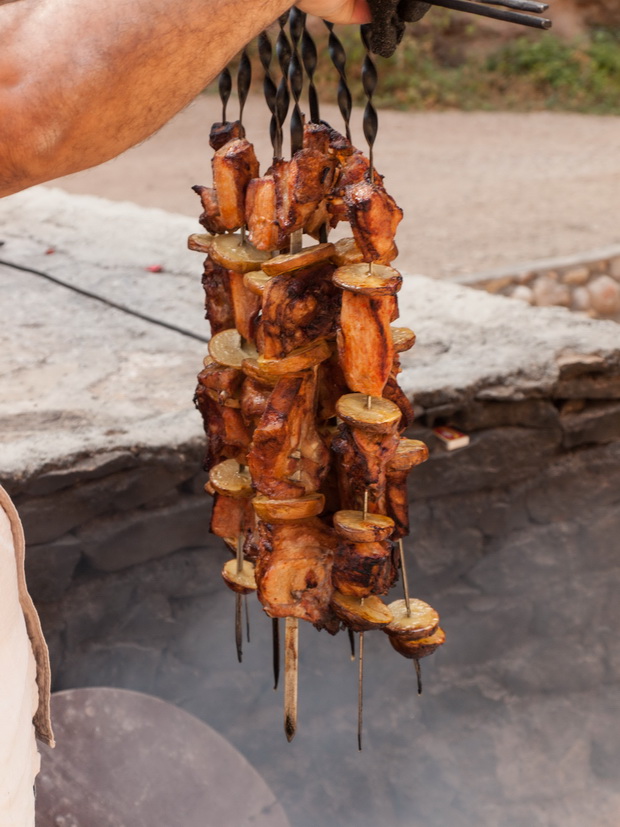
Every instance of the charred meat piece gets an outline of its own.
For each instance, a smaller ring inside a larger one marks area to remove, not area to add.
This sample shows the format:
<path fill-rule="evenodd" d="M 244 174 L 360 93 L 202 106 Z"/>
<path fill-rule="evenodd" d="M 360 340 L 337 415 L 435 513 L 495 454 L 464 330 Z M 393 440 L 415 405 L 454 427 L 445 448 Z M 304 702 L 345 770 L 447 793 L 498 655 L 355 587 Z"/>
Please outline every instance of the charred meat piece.
<path fill-rule="evenodd" d="M 318 371 L 318 421 L 324 423 L 336 416 L 336 404 L 339 398 L 348 391 L 344 375 L 336 354 L 335 354 L 320 364 Z"/>
<path fill-rule="evenodd" d="M 289 234 L 303 227 L 332 187 L 336 162 L 334 158 L 312 149 L 302 149 L 294 154 L 290 161 L 279 160 L 273 166 L 272 170 L 276 183 L 277 218 L 279 226 L 285 234 Z"/>
<path fill-rule="evenodd" d="M 213 391 L 199 383 L 197 387 L 194 399 L 196 406 L 202 415 L 207 441 L 207 450 L 204 465 L 205 469 L 209 470 L 215 465 L 225 459 L 235 459 L 242 464 L 246 464 L 246 458 L 250 443 L 250 437 L 239 408 L 221 404 L 212 397 Z"/>
<path fill-rule="evenodd" d="M 235 139 L 226 144 L 215 153 L 212 163 L 213 173 L 213 179 L 223 225 L 228 230 L 236 230 L 245 223 L 245 198 L 248 185 L 251 179 L 258 177 L 259 171 L 259 165 L 252 144 L 244 139 Z"/>
<path fill-rule="evenodd" d="M 345 163 L 349 156 L 355 151 L 350 141 L 344 136 L 325 122 L 318 123 L 307 123 L 304 128 L 303 148 L 316 150 L 324 154 L 333 155 L 339 165 Z"/>
<path fill-rule="evenodd" d="M 370 173 L 370 161 L 360 150 L 355 150 L 344 162 L 340 169 L 334 186 L 328 197 L 328 210 L 331 217 L 331 226 L 336 227 L 339 222 L 347 220 L 347 207 L 344 199 L 347 188 L 358 183 L 368 180 Z M 375 177 L 379 177 L 376 172 Z"/>
<path fill-rule="evenodd" d="M 277 220 L 276 201 L 276 183 L 273 175 L 268 175 L 253 179 L 249 182 L 246 193 L 245 213 L 248 230 L 248 239 L 255 248 L 264 251 L 274 251 L 283 246 L 284 238 Z"/>
<path fill-rule="evenodd" d="M 384 497 L 387 478 L 387 465 L 395 453 L 400 440 L 395 429 L 387 433 L 374 432 L 352 427 L 343 422 L 339 427 L 332 441 L 332 449 L 339 457 L 338 470 L 342 509 L 360 510 L 363 504 L 366 488 L 369 494 L 368 511 L 373 512 L 380 512 L 374 503 Z"/>
<path fill-rule="evenodd" d="M 232 140 L 240 138 L 245 138 L 245 130 L 240 121 L 214 122 L 210 131 L 209 140 L 210 146 L 216 151 L 220 149 L 227 143 Z"/>
<path fill-rule="evenodd" d="M 211 533 L 225 540 L 231 550 L 236 551 L 238 537 L 244 538 L 254 525 L 254 514 L 250 499 L 235 498 L 224 494 L 215 493 L 210 528 Z"/>
<path fill-rule="evenodd" d="M 200 223 L 210 234 L 217 234 L 226 232 L 226 228 L 222 221 L 217 194 L 215 189 L 198 185 L 191 187 L 200 196 L 203 212 L 198 219 Z"/>
<path fill-rule="evenodd" d="M 410 528 L 408 508 L 407 477 L 412 468 L 428 459 L 428 450 L 425 444 L 418 440 L 403 438 L 399 442 L 396 452 L 387 466 L 386 481 L 386 486 L 384 494 L 377 502 L 377 509 L 391 518 L 395 524 L 393 539 L 399 539 L 409 534 Z"/>
<path fill-rule="evenodd" d="M 346 290 L 342 293 L 342 305 L 339 328 L 337 338 L 339 358 L 349 388 L 354 391 L 378 397 L 383 396 L 383 390 L 392 370 L 394 354 L 390 328 L 392 305 L 381 296 L 375 297 L 352 293 Z"/>
<path fill-rule="evenodd" d="M 308 519 L 271 524 L 257 520 L 258 544 L 260 548 L 256 565 L 256 577 L 259 599 L 270 617 L 296 617 L 320 626 L 324 625 L 332 615 L 329 608 L 333 590 L 331 579 L 335 540 L 334 533 L 319 519 L 315 517 Z"/>
<path fill-rule="evenodd" d="M 340 305 L 340 292 L 332 283 L 331 278 L 334 268 L 329 262 L 275 276 L 264 289 L 262 307 L 262 355 L 266 358 L 281 358 L 292 351 L 317 339 L 333 336 Z"/>
<path fill-rule="evenodd" d="M 205 293 L 205 316 L 210 322 L 211 336 L 234 326 L 234 316 L 228 271 L 215 262 L 208 256 L 205 260 L 202 282 Z"/>
<path fill-rule="evenodd" d="M 244 340 L 254 341 L 256 330 L 256 321 L 261 308 L 261 298 L 250 291 L 244 284 L 244 274 L 229 269 L 228 273 L 234 316 L 234 325 Z"/>
<path fill-rule="evenodd" d="M 200 386 L 213 391 L 212 397 L 221 404 L 239 408 L 239 399 L 244 378 L 242 370 L 221 365 L 212 360 L 197 377 Z"/>
<path fill-rule="evenodd" d="M 314 415 L 316 374 L 312 369 L 293 376 L 286 376 L 279 380 L 270 397 L 263 415 L 254 431 L 252 445 L 248 455 L 248 464 L 255 486 L 260 493 L 278 500 L 301 496 L 305 493 L 317 491 L 329 466 L 329 452 L 316 429 Z"/>
<path fill-rule="evenodd" d="M 392 561 L 392 545 L 389 541 L 360 543 L 349 543 L 341 541 L 336 552 L 332 574 L 332 581 L 335 588 L 343 594 L 360 598 L 372 595 L 382 595 L 387 593 L 393 584 L 396 574 Z"/>
<path fill-rule="evenodd" d="M 379 182 L 362 181 L 345 189 L 344 200 L 347 215 L 356 242 L 364 257 L 364 261 L 388 265 L 398 254 L 394 239 L 397 227 L 403 216 L 403 212 Z"/>
<path fill-rule="evenodd" d="M 391 373 L 383 390 L 383 396 L 396 404 L 401 411 L 402 417 L 399 427 L 400 430 L 410 427 L 414 424 L 415 415 L 413 407 L 407 396 L 399 385 L 393 373 Z"/>
<path fill-rule="evenodd" d="M 251 377 L 246 377 L 241 392 L 240 401 L 241 411 L 245 424 L 254 428 L 264 413 L 270 396 L 274 388 Z"/>

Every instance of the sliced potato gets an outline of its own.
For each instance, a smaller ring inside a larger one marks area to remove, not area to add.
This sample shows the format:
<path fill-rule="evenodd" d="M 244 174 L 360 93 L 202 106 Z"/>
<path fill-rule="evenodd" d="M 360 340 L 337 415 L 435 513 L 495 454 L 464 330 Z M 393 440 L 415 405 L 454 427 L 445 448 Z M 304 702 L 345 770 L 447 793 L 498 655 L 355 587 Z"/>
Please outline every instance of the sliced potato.
<path fill-rule="evenodd" d="M 252 487 L 251 481 L 251 477 L 246 467 L 242 468 L 236 460 L 232 459 L 228 459 L 221 462 L 212 468 L 209 475 L 209 481 L 213 489 L 218 493 L 227 495 L 237 499 L 242 499 L 252 497 L 255 493 Z"/>
<path fill-rule="evenodd" d="M 387 399 L 379 397 L 370 397 L 371 404 L 369 409 L 367 401 L 368 397 L 363 393 L 341 395 L 336 404 L 336 410 L 339 417 L 350 425 L 367 430 L 379 432 L 389 432 L 397 425 L 402 415 L 400 410 L 394 403 Z"/>
<path fill-rule="evenodd" d="M 378 514 L 365 514 L 361 511 L 343 510 L 335 513 L 333 518 L 334 528 L 340 536 L 352 542 L 358 543 L 371 542 L 380 542 L 389 538 L 394 528 L 394 522 L 389 516 Z"/>
<path fill-rule="evenodd" d="M 388 471 L 407 471 L 429 459 L 429 452 L 427 446 L 422 441 L 405 438 L 401 438 L 400 442 L 394 455 L 388 465 Z"/>
<path fill-rule="evenodd" d="M 412 348 L 416 341 L 416 335 L 413 331 L 406 327 L 392 327 L 391 330 L 394 349 L 397 353 L 406 351 Z"/>
<path fill-rule="evenodd" d="M 406 640 L 417 640 L 428 637 L 434 633 L 439 624 L 439 615 L 429 604 L 417 599 L 410 599 L 411 615 L 407 614 L 406 600 L 402 599 L 390 603 L 388 607 L 393 616 L 393 620 L 385 627 L 385 631 L 391 636 L 399 637 Z"/>
<path fill-rule="evenodd" d="M 291 520 L 299 520 L 317 516 L 322 512 L 325 501 L 324 495 L 317 492 L 298 498 L 292 498 L 279 500 L 271 499 L 263 495 L 257 495 L 252 502 L 256 515 L 265 522 L 285 522 Z"/>
<path fill-rule="evenodd" d="M 207 254 L 210 252 L 210 248 L 214 237 L 209 234 L 200 234 L 196 233 L 189 236 L 188 241 L 188 248 L 193 251 L 201 252 Z"/>
<path fill-rule="evenodd" d="M 363 262 L 363 255 L 352 236 L 338 240 L 334 245 L 335 249 L 335 253 L 331 258 L 338 267 L 361 263 Z"/>
<path fill-rule="evenodd" d="M 270 371 L 260 366 L 257 358 L 248 358 L 243 360 L 243 362 L 241 366 L 244 373 L 249 377 L 257 381 L 274 387 L 281 377 L 279 374 Z"/>
<path fill-rule="evenodd" d="M 354 631 L 360 632 L 385 627 L 392 619 L 392 615 L 388 608 L 379 597 L 372 595 L 363 599 L 343 594 L 338 591 L 334 591 L 331 602 L 331 607 L 338 618 Z"/>
<path fill-rule="evenodd" d="M 239 273 L 246 273 L 260 269 L 263 262 L 269 259 L 270 254 L 256 249 L 248 241 L 242 242 L 240 234 L 224 234 L 212 238 L 210 247 L 208 251 L 212 259 L 224 267 Z"/>
<path fill-rule="evenodd" d="M 265 273 L 271 276 L 277 275 L 318 264 L 328 260 L 333 257 L 335 250 L 333 243 L 321 243 L 306 248 L 297 253 L 279 255 L 266 261 L 262 264 L 262 268 Z"/>
<path fill-rule="evenodd" d="M 332 276 L 333 282 L 340 287 L 351 292 L 363 294 L 369 296 L 387 296 L 392 295 L 399 291 L 402 284 L 402 277 L 395 269 L 385 265 L 373 264 L 371 269 L 368 263 L 343 266 L 337 269 Z"/>
<path fill-rule="evenodd" d="M 310 343 L 294 350 L 281 359 L 273 358 L 267 358 L 259 356 L 257 360 L 259 368 L 267 373 L 281 376 L 290 373 L 294 373 L 314 367 L 330 357 L 332 350 L 330 344 L 324 339 L 318 339 Z"/>
<path fill-rule="evenodd" d="M 256 295 L 262 296 L 265 289 L 273 277 L 270 276 L 261 270 L 248 272 L 244 276 L 244 284 L 248 290 Z"/>
<path fill-rule="evenodd" d="M 433 634 L 427 637 L 415 640 L 406 640 L 400 637 L 390 636 L 390 643 L 397 652 L 405 657 L 418 660 L 434 653 L 438 647 L 445 643 L 446 638 L 445 633 L 439 626 Z"/>
<path fill-rule="evenodd" d="M 241 571 L 237 571 L 237 559 L 230 559 L 224 566 L 222 570 L 222 576 L 227 585 L 234 591 L 239 594 L 247 594 L 257 589 L 254 564 L 246 560 L 242 561 Z"/>
<path fill-rule="evenodd" d="M 251 343 L 243 341 L 241 336 L 235 328 L 230 328 L 219 333 L 212 337 L 208 344 L 209 354 L 217 363 L 229 367 L 241 368 L 244 359 L 255 358 L 258 354 L 254 347 Z"/>

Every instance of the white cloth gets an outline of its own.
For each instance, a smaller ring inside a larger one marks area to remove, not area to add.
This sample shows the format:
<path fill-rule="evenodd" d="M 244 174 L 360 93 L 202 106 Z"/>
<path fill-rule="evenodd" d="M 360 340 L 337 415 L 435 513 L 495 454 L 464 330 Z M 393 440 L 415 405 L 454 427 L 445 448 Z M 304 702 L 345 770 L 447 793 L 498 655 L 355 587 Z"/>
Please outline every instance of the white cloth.
<path fill-rule="evenodd" d="M 36 746 L 33 718 L 40 703 L 36 678 L 36 664 L 19 598 L 16 556 L 11 522 L 5 510 L 0 505 L 0 827 L 34 827 L 34 801 L 33 786 L 40 762 Z"/>

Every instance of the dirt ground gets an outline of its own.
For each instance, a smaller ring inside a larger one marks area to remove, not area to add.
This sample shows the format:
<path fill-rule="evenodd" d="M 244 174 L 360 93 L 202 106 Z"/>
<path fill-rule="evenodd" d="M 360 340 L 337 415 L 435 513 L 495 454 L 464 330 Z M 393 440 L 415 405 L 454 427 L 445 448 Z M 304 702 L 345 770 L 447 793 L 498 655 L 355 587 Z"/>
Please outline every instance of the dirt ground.
<path fill-rule="evenodd" d="M 385 176 L 386 186 L 406 212 L 397 239 L 401 254 L 398 261 L 400 269 L 440 277 L 480 271 L 542 257 L 571 254 L 620 242 L 620 118 L 550 113 L 408 113 L 383 110 L 379 114 L 379 132 L 375 148 L 376 166 Z M 220 118 L 219 99 L 204 94 L 150 140 L 105 165 L 52 182 L 70 192 L 96 195 L 198 216 L 200 203 L 190 188 L 193 183 L 211 184 L 208 133 L 211 122 Z M 254 141 L 264 169 L 270 157 L 265 101 L 257 97 L 248 102 L 245 119 L 249 138 Z M 354 112 L 354 140 L 361 149 L 365 146 L 361 131 L 361 112 Z M 332 107 L 324 107 L 321 115 L 338 128 L 342 119 Z"/>

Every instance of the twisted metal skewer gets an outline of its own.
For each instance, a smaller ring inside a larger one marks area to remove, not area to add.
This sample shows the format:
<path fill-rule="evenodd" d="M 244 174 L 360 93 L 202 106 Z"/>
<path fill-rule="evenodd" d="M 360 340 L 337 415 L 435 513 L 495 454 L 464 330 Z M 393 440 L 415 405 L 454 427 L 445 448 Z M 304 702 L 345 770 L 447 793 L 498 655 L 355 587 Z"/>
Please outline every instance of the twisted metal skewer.
<path fill-rule="evenodd" d="M 305 22 L 306 15 L 294 6 L 290 12 L 289 23 L 292 52 L 288 72 L 289 85 L 294 101 L 290 124 L 291 146 L 291 156 L 303 148 L 303 119 L 299 104 L 303 87 L 303 69 L 299 50 L 299 46 Z"/>
<path fill-rule="evenodd" d="M 303 63 L 308 79 L 308 97 L 310 118 L 310 122 L 315 123 L 320 123 L 320 115 L 318 95 L 314 81 L 314 74 L 316 69 L 318 57 L 316 45 L 308 30 L 305 19 L 302 35 L 301 54 Z"/>
<path fill-rule="evenodd" d="M 360 28 L 362 39 L 366 52 L 362 68 L 362 84 L 367 100 L 363 115 L 363 132 L 369 148 L 370 174 L 371 184 L 374 180 L 374 162 L 373 151 L 378 129 L 378 118 L 376 110 L 372 102 L 373 95 L 376 88 L 378 78 L 376 68 L 371 56 L 369 37 L 369 27 L 365 25 Z"/>
<path fill-rule="evenodd" d="M 328 49 L 332 62 L 339 75 L 337 98 L 338 105 L 345 124 L 345 134 L 347 139 L 351 141 L 350 124 L 350 119 L 352 107 L 352 99 L 350 91 L 348 87 L 346 75 L 346 54 L 341 42 L 335 34 L 333 30 L 334 26 L 331 22 L 325 21 L 324 22 L 329 32 Z"/>
<path fill-rule="evenodd" d="M 222 105 L 222 115 L 221 122 L 225 123 L 227 119 L 226 117 L 227 113 L 227 106 L 232 89 L 232 79 L 230 71 L 226 66 L 221 72 L 218 78 L 218 90 Z"/>
<path fill-rule="evenodd" d="M 272 57 L 272 46 L 267 31 L 260 32 L 258 40 L 258 48 L 259 58 L 264 71 L 263 86 L 263 91 L 266 103 L 271 113 L 270 126 L 270 138 L 273 150 L 274 158 L 277 140 L 277 132 L 278 130 L 276 112 L 276 102 L 277 88 L 271 76 L 270 69 Z"/>
<path fill-rule="evenodd" d="M 241 126 L 243 126 L 243 114 L 245 105 L 250 89 L 252 77 L 252 68 L 250 60 L 247 53 L 247 49 L 244 48 L 241 55 L 237 73 L 237 91 L 239 103 L 239 121 Z"/>
<path fill-rule="evenodd" d="M 289 109 L 290 97 L 288 85 L 288 73 L 291 56 L 291 49 L 285 28 L 289 18 L 289 12 L 285 12 L 278 20 L 280 30 L 276 42 L 276 53 L 282 76 L 277 88 L 275 106 L 276 128 L 276 140 L 274 150 L 274 157 L 281 158 L 283 153 L 283 129 Z"/>

